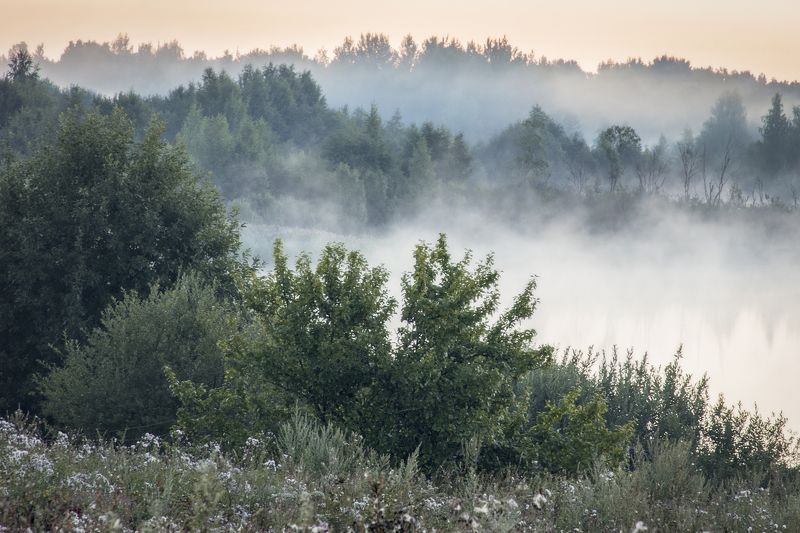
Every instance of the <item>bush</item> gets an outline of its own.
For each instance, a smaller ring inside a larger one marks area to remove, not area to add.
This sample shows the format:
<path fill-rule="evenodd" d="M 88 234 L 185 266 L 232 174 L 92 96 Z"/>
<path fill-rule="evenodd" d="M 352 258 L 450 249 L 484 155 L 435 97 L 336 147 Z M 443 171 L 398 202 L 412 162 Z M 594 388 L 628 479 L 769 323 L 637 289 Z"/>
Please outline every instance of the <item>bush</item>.
<path fill-rule="evenodd" d="M 42 409 L 58 423 L 91 432 L 106 432 L 134 439 L 145 433 L 165 434 L 176 420 L 177 402 L 170 392 L 164 370 L 167 365 L 179 379 L 188 379 L 210 386 L 219 386 L 222 382 L 222 355 L 219 343 L 232 333 L 233 319 L 216 297 L 212 286 L 204 285 L 196 276 L 190 275 L 180 279 L 174 288 L 165 291 L 155 284 L 146 298 L 127 292 L 121 300 L 113 303 L 104 313 L 99 327 L 90 332 L 85 342 L 71 340 L 66 343 L 63 366 L 54 368 L 40 383 L 45 399 Z"/>
<path fill-rule="evenodd" d="M 255 324 L 251 335 L 228 344 L 224 387 L 213 390 L 175 381 L 172 387 L 182 400 L 180 427 L 201 440 L 204 432 L 231 443 L 246 438 L 246 430 L 274 431 L 287 405 L 295 401 L 325 424 L 331 422 L 363 436 L 371 447 L 400 461 L 419 448 L 421 462 L 431 468 L 459 458 L 462 443 L 475 438 L 490 444 L 500 440 L 508 426 L 520 422 L 513 385 L 517 378 L 549 358 L 549 348 L 536 349 L 532 346 L 533 330 L 517 328 L 520 322 L 530 317 L 535 307 L 534 282 L 529 283 L 510 309 L 491 320 L 498 308 L 497 274 L 490 259 L 471 269 L 469 253 L 460 262 L 451 261 L 444 236 L 433 246 L 422 244 L 415 250 L 415 270 L 404 277 L 402 321 L 397 347 L 391 346 L 387 325 L 396 306 L 385 287 L 388 274 L 381 268 L 369 268 L 363 256 L 340 245 L 326 246 L 315 269 L 303 254 L 291 270 L 279 242 L 275 247 L 275 266 L 266 278 L 250 277 L 241 292 Z"/>
<path fill-rule="evenodd" d="M 633 425 L 629 423 L 610 431 L 604 418 L 607 408 L 607 404 L 602 396 L 596 395 L 586 402 L 580 405 L 576 403 L 581 391 L 577 389 L 567 394 L 558 404 L 549 404 L 547 408 L 537 416 L 536 422 L 530 430 L 536 447 L 538 460 L 544 468 L 552 472 L 574 474 L 588 469 L 598 463 L 606 463 L 614 467 L 620 464 L 624 458 L 627 445 L 630 441 L 633 431 Z"/>

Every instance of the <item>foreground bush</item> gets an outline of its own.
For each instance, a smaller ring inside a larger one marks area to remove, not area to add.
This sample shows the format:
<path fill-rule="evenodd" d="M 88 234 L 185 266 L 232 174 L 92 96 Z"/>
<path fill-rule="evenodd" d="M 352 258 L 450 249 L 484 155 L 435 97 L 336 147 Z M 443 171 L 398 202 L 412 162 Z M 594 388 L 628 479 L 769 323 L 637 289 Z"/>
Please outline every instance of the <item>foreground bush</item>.
<path fill-rule="evenodd" d="M 65 345 L 63 366 L 56 367 L 42 380 L 43 412 L 60 424 L 92 434 L 99 432 L 135 440 L 144 433 L 165 434 L 175 422 L 177 401 L 170 391 L 163 369 L 166 365 L 179 377 L 212 386 L 221 384 L 223 376 L 222 353 L 219 345 L 233 330 L 233 317 L 217 298 L 213 287 L 205 285 L 195 276 L 183 276 L 172 289 L 163 291 L 157 286 L 152 287 L 147 298 L 130 292 L 104 312 L 100 326 L 89 334 L 85 343 L 70 341 Z"/>
<path fill-rule="evenodd" d="M 384 458 L 363 448 L 359 439 L 297 414 L 274 435 L 251 437 L 245 445 L 224 455 L 215 445 L 194 446 L 178 440 L 163 441 L 148 434 L 130 446 L 108 441 L 98 443 L 43 431 L 22 419 L 0 420 L 0 525 L 11 530 L 120 531 L 180 531 L 184 530 L 247 531 L 295 529 L 309 531 L 418 531 L 433 530 L 546 531 L 553 530 L 608 531 L 730 531 L 797 531 L 800 523 L 800 487 L 788 483 L 761 488 L 744 481 L 717 489 L 707 484 L 683 445 L 655 446 L 652 461 L 638 464 L 635 470 L 597 468 L 575 479 L 546 475 L 487 477 L 448 471 L 430 481 L 419 474 L 415 456 L 392 468 Z"/>
<path fill-rule="evenodd" d="M 230 442 L 233 435 L 243 439 L 254 427 L 271 431 L 279 421 L 280 406 L 295 401 L 325 424 L 330 422 L 364 436 L 371 447 L 400 460 L 418 449 L 421 462 L 430 470 L 462 459 L 463 443 L 473 440 L 493 451 L 500 447 L 519 463 L 532 457 L 531 442 L 523 438 L 528 422 L 513 383 L 529 371 L 550 361 L 551 348 L 534 346 L 535 330 L 523 327 L 536 308 L 533 279 L 525 286 L 508 310 L 499 308 L 498 274 L 490 256 L 474 265 L 468 252 L 461 260 L 452 259 L 444 234 L 433 244 L 420 243 L 414 251 L 414 268 L 402 277 L 401 325 L 392 344 L 389 327 L 396 305 L 385 286 L 389 275 L 383 268 L 370 268 L 362 254 L 347 250 L 341 245 L 326 246 L 315 268 L 307 255 L 301 255 L 292 269 L 279 241 L 274 248 L 274 268 L 263 279 L 253 274 L 240 292 L 258 330 L 230 343 L 226 352 L 226 379 L 222 387 L 209 388 L 173 379 L 172 388 L 182 403 L 178 425 L 191 435 Z"/>

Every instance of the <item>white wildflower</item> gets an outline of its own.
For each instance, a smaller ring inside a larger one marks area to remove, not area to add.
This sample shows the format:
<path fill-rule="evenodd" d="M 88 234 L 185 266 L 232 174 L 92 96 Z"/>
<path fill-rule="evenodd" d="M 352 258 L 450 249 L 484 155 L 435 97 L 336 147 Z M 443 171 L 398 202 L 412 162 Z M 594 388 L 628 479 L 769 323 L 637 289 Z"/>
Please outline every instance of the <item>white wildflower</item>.
<path fill-rule="evenodd" d="M 485 501 L 481 506 L 473 508 L 473 512 L 476 514 L 488 514 L 489 512 L 488 504 Z"/>
<path fill-rule="evenodd" d="M 541 493 L 537 493 L 533 498 L 532 502 L 535 507 L 540 510 L 542 509 L 547 502 L 547 498 L 542 494 Z"/>

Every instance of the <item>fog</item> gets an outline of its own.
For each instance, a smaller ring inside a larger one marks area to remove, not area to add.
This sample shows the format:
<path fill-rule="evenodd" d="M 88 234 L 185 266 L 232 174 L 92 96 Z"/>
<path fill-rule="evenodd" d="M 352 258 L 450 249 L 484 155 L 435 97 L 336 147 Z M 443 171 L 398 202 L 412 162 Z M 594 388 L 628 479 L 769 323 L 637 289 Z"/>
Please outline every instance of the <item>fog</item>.
<path fill-rule="evenodd" d="M 585 73 L 573 63 L 523 55 L 503 40 L 465 46 L 450 40 L 430 40 L 415 49 L 392 50 L 380 36 L 369 36 L 335 51 L 332 57 L 309 58 L 298 48 L 254 52 L 239 56 L 185 58 L 177 43 L 134 51 L 128 42 L 73 44 L 54 62 L 37 53 L 42 75 L 63 86 L 75 83 L 105 95 L 132 89 L 143 94 L 165 94 L 180 84 L 198 80 L 207 66 L 237 74 L 246 64 L 289 63 L 311 71 L 329 107 L 377 107 L 384 124 L 399 110 L 405 126 L 431 121 L 468 135 L 474 172 L 456 179 L 436 167 L 426 144 L 421 173 L 410 169 L 409 130 L 378 125 L 396 165 L 343 167 L 343 161 L 325 155 L 326 142 L 302 142 L 318 132 L 298 127 L 298 139 L 287 135 L 284 145 L 263 141 L 264 157 L 240 161 L 221 157 L 214 177 L 228 199 L 241 202 L 246 247 L 269 262 L 272 240 L 282 237 L 291 253 L 317 253 L 327 242 L 338 241 L 363 251 L 372 264 L 384 264 L 392 274 L 391 290 L 399 297 L 399 274 L 410 268 L 412 247 L 421 240 L 433 241 L 441 231 L 448 234 L 454 253 L 470 247 L 478 257 L 493 252 L 502 276 L 502 295 L 507 303 L 532 275 L 538 276 L 540 307 L 533 321 L 540 342 L 561 347 L 632 350 L 663 366 L 683 345 L 683 366 L 696 375 L 709 374 L 712 391 L 767 412 L 782 410 L 800 430 L 800 392 L 795 384 L 800 357 L 800 230 L 797 188 L 781 202 L 754 187 L 762 181 L 757 128 L 775 92 L 782 92 L 785 112 L 800 101 L 800 84 L 771 82 L 751 74 L 696 68 L 674 57 L 601 66 L 597 74 Z M 531 138 L 541 145 L 545 126 L 488 143 L 499 131 L 521 122 L 537 103 L 568 133 L 581 132 L 591 146 L 599 130 L 613 123 L 633 126 L 647 145 L 666 135 L 662 160 L 669 182 L 646 191 L 629 168 L 620 176 L 621 193 L 597 194 L 607 187 L 602 149 L 585 169 L 587 183 L 571 195 L 565 155 L 544 154 L 547 171 L 518 167 Z M 680 160 L 673 143 L 687 126 L 699 133 L 718 97 L 733 90 L 740 97 L 747 119 L 719 121 L 709 132 L 709 176 L 717 172 L 711 153 L 715 134 L 732 146 L 733 126 L 751 130 L 724 165 L 730 182 L 716 201 L 705 190 L 705 157 L 681 203 Z M 365 135 L 366 113 L 341 114 L 338 135 L 345 140 L 383 141 Z M 195 134 L 176 122 L 195 158 L 220 146 L 223 135 Z M 770 193 L 800 175 L 796 157 L 773 173 Z M 415 172 L 428 178 L 407 186 L 415 194 L 389 196 L 388 182 L 416 178 Z M 308 116 L 328 117 L 324 102 Z M 221 106 L 202 119 L 215 119 L 228 108 Z M 365 146 L 343 143 L 344 149 L 357 152 Z M 276 99 L 278 112 L 291 107 Z"/>
<path fill-rule="evenodd" d="M 137 50 L 124 36 L 112 43 L 72 42 L 57 60 L 48 59 L 40 48 L 37 56 L 42 74 L 63 87 L 76 84 L 106 95 L 132 90 L 140 94 L 165 94 L 179 85 L 200 80 L 204 68 L 224 69 L 235 77 L 247 63 L 260 67 L 271 62 L 293 64 L 299 70 L 310 70 L 320 84 L 330 106 L 368 107 L 375 103 L 385 117 L 397 111 L 409 122 L 432 121 L 463 132 L 472 142 L 486 140 L 525 115 L 535 105 L 540 105 L 557 120 L 593 139 L 599 130 L 611 124 L 627 124 L 635 128 L 646 142 L 655 142 L 660 134 L 675 138 L 687 127 L 698 130 L 715 100 L 726 91 L 736 90 L 742 97 L 754 132 L 774 93 L 783 93 L 787 110 L 800 101 L 800 86 L 742 72 L 697 67 L 684 60 L 668 57 L 600 65 L 597 74 L 586 72 L 569 59 L 554 61 L 521 52 L 503 39 L 464 44 L 450 39 L 432 38 L 400 50 L 391 49 L 387 36 L 368 34 L 312 59 L 300 47 L 276 48 L 214 58 L 199 53 L 187 58 L 177 41 L 158 46 L 139 44 Z"/>
<path fill-rule="evenodd" d="M 530 277 L 537 275 L 539 306 L 532 323 L 538 332 L 537 341 L 561 347 L 610 349 L 616 345 L 622 354 L 631 348 L 638 358 L 646 353 L 653 363 L 663 365 L 671 361 L 679 346 L 683 345 L 683 366 L 696 376 L 709 374 L 712 392 L 767 413 L 783 411 L 793 428 L 800 429 L 800 392 L 795 383 L 800 364 L 800 271 L 796 268 L 800 254 L 800 233 L 795 216 L 776 220 L 748 220 L 736 213 L 735 218 L 710 218 L 653 205 L 651 217 L 629 221 L 625 228 L 609 231 L 590 227 L 591 213 L 575 213 L 554 217 L 533 213 L 513 226 L 480 212 L 450 208 L 444 202 L 414 218 L 377 233 L 352 235 L 250 222 L 244 230 L 245 244 L 269 263 L 273 238 L 283 239 L 290 254 L 317 253 L 326 242 L 339 241 L 364 252 L 372 265 L 383 264 L 391 271 L 390 291 L 399 299 L 399 275 L 412 267 L 412 247 L 421 240 L 432 242 L 440 231 L 447 233 L 454 256 L 470 248 L 478 258 L 493 252 L 501 277 L 502 300 L 507 305 Z"/>

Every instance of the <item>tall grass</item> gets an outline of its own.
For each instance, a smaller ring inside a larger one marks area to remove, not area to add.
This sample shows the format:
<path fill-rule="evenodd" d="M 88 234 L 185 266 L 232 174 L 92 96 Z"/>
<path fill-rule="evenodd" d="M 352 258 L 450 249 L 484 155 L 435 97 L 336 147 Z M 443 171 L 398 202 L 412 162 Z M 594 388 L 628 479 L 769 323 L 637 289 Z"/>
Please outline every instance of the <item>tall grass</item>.
<path fill-rule="evenodd" d="M 632 470 L 597 468 L 572 479 L 541 473 L 523 476 L 509 472 L 502 475 L 482 475 L 475 472 L 443 472 L 431 479 L 420 474 L 414 456 L 397 466 L 361 446 L 360 439 L 296 414 L 276 435 L 253 436 L 242 448 L 223 454 L 215 445 L 194 446 L 175 435 L 167 442 L 147 434 L 131 446 L 51 432 L 35 421 L 16 416 L 0 422 L 0 530 L 123 531 L 181 531 L 185 530 L 234 531 L 292 530 L 309 531 L 422 531 L 426 530 L 555 531 L 699 531 L 800 531 L 800 487 L 785 484 L 759 488 L 759 482 L 742 480 L 722 486 L 710 485 L 690 457 L 688 445 L 677 443 L 654 446 L 647 461 L 637 461 Z"/>

